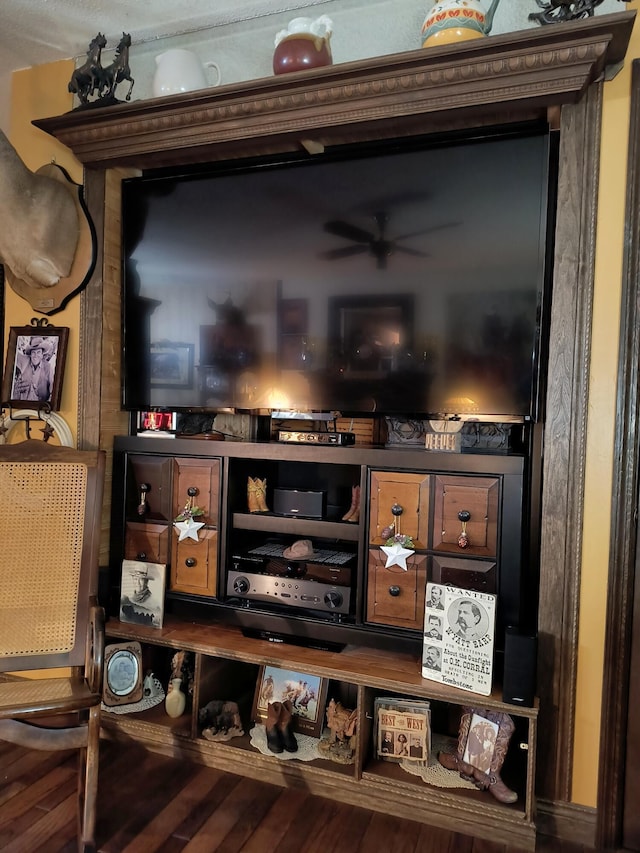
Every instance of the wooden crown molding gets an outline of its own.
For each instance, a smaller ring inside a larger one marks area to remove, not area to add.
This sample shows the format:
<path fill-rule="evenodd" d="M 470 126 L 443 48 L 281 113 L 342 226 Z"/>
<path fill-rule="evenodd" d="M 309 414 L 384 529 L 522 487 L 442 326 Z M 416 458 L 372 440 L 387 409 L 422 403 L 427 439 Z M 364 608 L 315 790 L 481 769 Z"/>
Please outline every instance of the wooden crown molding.
<path fill-rule="evenodd" d="M 90 167 L 128 166 L 146 168 L 297 150 L 309 139 L 317 146 L 449 129 L 454 126 L 476 125 L 545 117 L 548 108 L 578 101 L 587 88 L 607 67 L 623 61 L 636 13 L 627 11 L 570 23 L 557 24 L 435 48 L 406 52 L 172 96 L 104 107 L 78 109 L 61 116 L 32 122 L 68 146 L 82 163 Z"/>

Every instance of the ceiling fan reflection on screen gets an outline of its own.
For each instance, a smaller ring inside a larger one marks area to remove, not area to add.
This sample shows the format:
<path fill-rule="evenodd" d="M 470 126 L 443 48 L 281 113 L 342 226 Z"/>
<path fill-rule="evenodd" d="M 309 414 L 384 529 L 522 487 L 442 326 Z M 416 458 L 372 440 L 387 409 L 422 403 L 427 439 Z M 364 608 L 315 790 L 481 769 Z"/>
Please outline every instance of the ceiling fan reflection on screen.
<path fill-rule="evenodd" d="M 389 221 L 389 215 L 383 211 L 373 213 L 373 218 L 376 224 L 376 230 L 371 232 L 343 220 L 328 220 L 323 227 L 327 233 L 352 241 L 353 245 L 345 246 L 321 252 L 320 257 L 329 260 L 336 260 L 350 257 L 360 254 L 369 253 L 375 259 L 377 268 L 385 269 L 390 256 L 395 253 L 400 253 L 417 257 L 429 257 L 430 253 L 401 244 L 406 240 L 445 228 L 452 227 L 459 223 L 444 223 L 389 239 L 386 234 L 387 225 Z"/>

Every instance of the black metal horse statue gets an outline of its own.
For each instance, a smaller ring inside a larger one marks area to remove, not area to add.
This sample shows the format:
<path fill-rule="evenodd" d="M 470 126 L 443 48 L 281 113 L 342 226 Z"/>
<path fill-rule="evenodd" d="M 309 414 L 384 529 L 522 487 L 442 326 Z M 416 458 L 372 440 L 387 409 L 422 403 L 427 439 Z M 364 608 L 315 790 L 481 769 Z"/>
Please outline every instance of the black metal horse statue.
<path fill-rule="evenodd" d="M 117 47 L 114 61 L 109 65 L 104 68 L 100 69 L 99 76 L 100 81 L 99 90 L 101 98 L 113 98 L 115 95 L 115 90 L 117 85 L 125 80 L 131 82 L 125 100 L 130 101 L 134 80 L 131 76 L 129 64 L 129 49 L 131 45 L 131 35 L 123 32 L 122 37 Z"/>
<path fill-rule="evenodd" d="M 126 80 L 131 83 L 125 100 L 130 101 L 134 80 L 131 76 L 129 64 L 129 49 L 131 45 L 131 35 L 123 32 L 122 37 L 117 47 L 114 61 L 104 68 L 101 63 L 101 52 L 107 42 L 105 37 L 101 32 L 91 41 L 87 55 L 87 61 L 74 71 L 68 86 L 69 91 L 77 95 L 80 101 L 81 107 L 94 106 L 102 106 L 108 104 L 116 103 L 115 92 L 117 85 L 121 82 Z M 88 100 L 93 96 L 97 97 L 92 103 Z"/>
<path fill-rule="evenodd" d="M 604 0 L 534 0 L 543 11 L 529 14 L 529 20 L 535 21 L 541 24 L 547 24 L 581 19 L 593 16 L 595 8 L 601 4 Z M 629 0 L 621 0 L 621 2 L 629 2 Z"/>
<path fill-rule="evenodd" d="M 68 86 L 68 91 L 77 95 L 83 105 L 87 104 L 90 95 L 97 90 L 99 74 L 101 67 L 100 59 L 102 49 L 106 46 L 107 42 L 106 38 L 102 33 L 98 33 L 91 42 L 87 54 L 87 59 L 85 63 L 74 71 Z"/>

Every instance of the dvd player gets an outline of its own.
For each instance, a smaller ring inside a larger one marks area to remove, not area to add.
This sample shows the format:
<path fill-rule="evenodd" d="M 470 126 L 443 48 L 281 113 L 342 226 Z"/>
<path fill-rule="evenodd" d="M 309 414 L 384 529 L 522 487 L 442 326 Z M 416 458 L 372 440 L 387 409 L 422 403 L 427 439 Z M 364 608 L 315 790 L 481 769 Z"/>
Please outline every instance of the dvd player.
<path fill-rule="evenodd" d="M 340 432 L 336 431 L 332 432 L 322 431 L 304 431 L 280 430 L 278 433 L 278 441 L 292 443 L 317 444 L 339 446 L 349 446 L 355 444 L 355 434 L 350 432 Z"/>

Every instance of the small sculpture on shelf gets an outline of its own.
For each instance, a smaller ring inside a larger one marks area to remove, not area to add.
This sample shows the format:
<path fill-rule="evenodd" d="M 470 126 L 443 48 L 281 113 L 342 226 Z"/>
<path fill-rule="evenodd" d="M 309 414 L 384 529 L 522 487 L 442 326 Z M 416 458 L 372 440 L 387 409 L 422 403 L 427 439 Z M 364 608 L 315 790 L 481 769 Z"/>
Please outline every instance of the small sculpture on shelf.
<path fill-rule="evenodd" d="M 546 24 L 577 20 L 593 16 L 595 8 L 601 4 L 604 0 L 534 0 L 542 11 L 528 14 L 529 20 L 542 24 Z M 621 0 L 621 2 L 629 2 L 629 0 Z"/>
<path fill-rule="evenodd" d="M 90 43 L 85 62 L 73 71 L 68 87 L 69 92 L 77 95 L 82 107 L 94 106 L 103 106 L 120 102 L 115 97 L 116 86 L 121 82 L 126 81 L 130 83 L 126 98 L 128 102 L 131 98 L 134 81 L 131 75 L 129 64 L 129 49 L 131 45 L 131 35 L 123 32 L 122 37 L 116 48 L 114 60 L 110 65 L 103 67 L 101 61 L 101 53 L 107 42 L 106 38 L 102 33 L 98 33 Z M 94 102 L 89 100 L 96 95 Z"/>
<path fill-rule="evenodd" d="M 244 734 L 238 704 L 232 701 L 218 700 L 211 700 L 198 711 L 198 719 L 202 729 L 202 737 L 208 740 L 217 741 L 226 741 Z"/>
<path fill-rule="evenodd" d="M 464 707 L 460 723 L 456 753 L 442 752 L 438 754 L 439 763 L 448 770 L 457 771 L 462 778 L 473 783 L 481 790 L 488 790 L 496 800 L 502 803 L 515 803 L 519 796 L 502 781 L 500 774 L 515 727 L 513 720 L 507 713 L 468 707 Z"/>
<path fill-rule="evenodd" d="M 328 704 L 326 712 L 327 726 L 329 730 L 329 735 L 323 735 L 318 746 L 319 752 L 325 757 L 338 763 L 348 764 L 353 763 L 355 754 L 356 745 L 357 709 L 352 710 L 344 707 L 341 702 L 331 699 Z"/>

